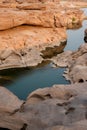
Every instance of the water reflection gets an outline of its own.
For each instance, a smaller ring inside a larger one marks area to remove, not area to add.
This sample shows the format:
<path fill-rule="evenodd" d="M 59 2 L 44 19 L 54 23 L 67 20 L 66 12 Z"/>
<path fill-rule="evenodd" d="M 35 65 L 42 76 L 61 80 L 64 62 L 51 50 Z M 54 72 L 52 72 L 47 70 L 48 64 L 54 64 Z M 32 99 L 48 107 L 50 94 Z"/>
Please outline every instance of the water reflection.
<path fill-rule="evenodd" d="M 80 45 L 84 43 L 84 30 L 86 29 L 87 25 L 87 20 L 84 20 L 82 24 L 82 27 L 78 29 L 72 30 L 67 30 L 67 34 L 68 38 L 67 40 L 67 44 L 64 50 L 77 50 L 78 49 Z"/>
<path fill-rule="evenodd" d="M 84 20 L 82 23 L 82 27 L 78 29 L 70 30 L 72 29 L 68 30 L 67 31 L 67 37 L 68 37 L 67 41 L 67 45 L 64 50 L 77 50 L 78 49 L 80 45 L 84 43 L 84 31 L 87 27 L 87 20 Z M 85 15 L 87 16 L 87 8 L 83 8 L 80 10 L 83 10 Z"/>

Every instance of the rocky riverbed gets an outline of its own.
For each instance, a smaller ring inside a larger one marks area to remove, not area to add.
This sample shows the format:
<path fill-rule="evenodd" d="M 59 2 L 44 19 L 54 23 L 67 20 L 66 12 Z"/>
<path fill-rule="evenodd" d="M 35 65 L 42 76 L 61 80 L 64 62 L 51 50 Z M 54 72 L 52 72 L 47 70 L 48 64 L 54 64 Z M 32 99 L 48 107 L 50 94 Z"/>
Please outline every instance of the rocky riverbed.
<path fill-rule="evenodd" d="M 87 128 L 87 85 L 87 44 L 85 43 L 80 46 L 77 51 L 67 51 L 63 52 L 67 40 L 66 29 L 78 28 L 81 26 L 82 22 L 86 17 L 81 10 L 77 9 L 76 3 L 68 2 L 62 2 L 58 0 L 27 0 L 1 0 L 0 3 L 0 70 L 5 69 L 12 68 L 29 67 L 36 66 L 40 63 L 48 59 L 57 67 L 68 67 L 64 75 L 68 81 L 69 79 L 71 83 L 70 85 L 54 85 L 49 88 L 39 89 L 33 92 L 27 97 L 26 101 L 22 101 L 17 97 L 5 88 L 0 86 L 0 129 L 5 128 L 11 130 L 71 130 L 86 130 Z M 82 6 L 81 2 L 79 6 Z M 85 5 L 85 1 L 83 4 Z M 53 55 L 57 55 L 53 57 Z"/>

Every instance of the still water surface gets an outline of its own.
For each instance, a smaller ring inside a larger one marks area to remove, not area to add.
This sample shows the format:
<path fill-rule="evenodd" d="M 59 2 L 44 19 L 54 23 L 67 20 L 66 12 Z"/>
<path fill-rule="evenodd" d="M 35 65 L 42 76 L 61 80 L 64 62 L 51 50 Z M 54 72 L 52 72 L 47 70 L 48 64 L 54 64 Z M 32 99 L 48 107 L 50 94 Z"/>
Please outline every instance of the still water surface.
<path fill-rule="evenodd" d="M 79 29 L 74 30 L 76 29 L 73 30 L 67 30 L 67 37 L 68 37 L 67 41 L 67 45 L 64 50 L 73 50 L 73 51 L 78 49 L 81 44 L 84 43 L 84 31 L 87 27 L 87 20 L 84 20 L 82 24 L 82 27 Z"/>
<path fill-rule="evenodd" d="M 43 67 L 38 68 L 29 70 L 30 69 L 22 69 L 19 73 L 19 70 L 11 72 L 12 73 L 9 73 L 9 78 L 7 83 L 3 85 L 5 86 L 21 99 L 25 99 L 28 95 L 31 92 L 39 88 L 49 87 L 55 84 L 69 84 L 69 82 L 65 80 L 65 79 L 62 75 L 64 70 L 65 70 L 64 68 L 60 69 L 62 68 L 57 69 L 59 68 L 53 68 L 52 69 L 51 64 L 47 64 L 49 65 L 46 65 Z M 6 72 L 7 73 L 7 76 L 8 76 L 8 72 L 7 72 L 6 71 L 5 73 L 5 77 L 6 75 Z M 17 74 L 20 73 L 19 75 Z M 11 76 L 11 80 L 10 78 Z"/>
<path fill-rule="evenodd" d="M 68 37 L 67 41 L 67 45 L 64 50 L 77 50 L 82 43 L 84 43 L 84 31 L 87 27 L 87 20 L 84 20 L 82 24 L 82 27 L 78 29 L 71 30 L 67 30 L 67 37 Z M 83 8 L 80 10 L 83 10 L 85 15 L 87 16 L 87 8 Z"/>
<path fill-rule="evenodd" d="M 0 78 L 0 85 L 2 85 L 6 87 L 21 99 L 27 99 L 25 98 L 29 95 L 28 94 L 35 90 L 39 88 L 49 87 L 55 84 L 69 84 L 69 81 L 66 81 L 64 77 L 62 76 L 65 69 L 66 68 L 52 68 L 52 63 L 48 63 L 50 64 L 45 64 L 44 66 L 32 69 L 27 68 L 25 69 L 11 69 L 6 71 L 0 72 L 0 76 L 4 77 L 2 78 Z M 87 27 L 87 21 L 85 20 L 81 28 L 76 30 L 67 30 L 68 40 L 67 39 L 67 44 L 64 50 L 77 50 L 79 46 L 83 43 L 85 42 L 83 41 L 84 35 L 84 31 Z M 86 11 L 85 12 L 87 15 L 87 10 L 86 8 L 82 10 Z"/>

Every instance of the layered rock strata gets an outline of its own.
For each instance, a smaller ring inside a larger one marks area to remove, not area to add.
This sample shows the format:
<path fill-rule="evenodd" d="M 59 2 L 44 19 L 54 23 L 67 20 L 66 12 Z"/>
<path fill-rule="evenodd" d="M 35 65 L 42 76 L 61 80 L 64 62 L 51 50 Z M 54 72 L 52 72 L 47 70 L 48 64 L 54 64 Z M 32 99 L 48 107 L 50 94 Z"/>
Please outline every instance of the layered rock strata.
<path fill-rule="evenodd" d="M 65 39 L 66 40 L 65 30 L 61 28 L 55 29 L 55 30 L 51 28 L 47 28 L 47 29 L 41 27 L 19 26 L 21 27 L 16 27 L 16 28 L 0 32 L 0 69 L 9 68 L 21 67 L 34 66 L 38 65 L 39 62 L 40 64 L 43 60 L 42 55 L 43 57 L 43 53 L 40 52 L 43 50 L 44 50 L 44 53 L 46 48 L 54 48 L 54 46 L 58 47 L 59 46 L 60 48 L 61 43 L 59 42 Z M 61 29 L 61 34 L 60 32 Z M 63 45 L 63 47 L 62 50 L 64 47 Z M 54 49 L 53 51 L 55 51 Z M 57 50 L 56 51 L 57 53 Z M 46 56 L 46 53 L 45 54 Z"/>
<path fill-rule="evenodd" d="M 25 4 L 19 5 L 15 8 L 11 8 L 5 9 L 6 8 L 1 8 L 0 13 L 0 30 L 4 30 L 14 27 L 19 26 L 24 24 L 29 25 L 39 26 L 46 27 L 60 27 L 58 28 L 62 27 L 71 28 L 76 24 L 80 24 L 82 20 L 84 17 L 84 16 L 81 10 L 80 10 L 73 8 L 67 9 L 63 9 L 63 6 L 61 10 L 61 4 L 60 6 L 57 2 L 57 5 L 53 3 L 49 4 L 51 3 L 42 4 L 38 4 L 34 3 L 36 4 Z"/>
<path fill-rule="evenodd" d="M 84 18 L 84 15 L 82 11 L 77 9 L 74 6 L 72 9 L 72 6 L 66 7 L 65 4 L 62 4 L 57 1 L 55 2 L 44 2 L 30 3 L 30 1 L 26 1 L 20 4 L 17 0 L 15 4 L 13 1 L 7 1 L 5 2 L 1 2 L 0 7 L 0 57 L 0 70 L 9 68 L 26 67 L 35 66 L 42 62 L 46 57 L 51 57 L 53 54 L 62 52 L 65 46 L 66 40 L 67 39 L 66 32 L 66 28 L 70 28 L 77 27 L 81 26 L 81 23 Z M 52 50 L 52 54 L 50 53 Z"/>

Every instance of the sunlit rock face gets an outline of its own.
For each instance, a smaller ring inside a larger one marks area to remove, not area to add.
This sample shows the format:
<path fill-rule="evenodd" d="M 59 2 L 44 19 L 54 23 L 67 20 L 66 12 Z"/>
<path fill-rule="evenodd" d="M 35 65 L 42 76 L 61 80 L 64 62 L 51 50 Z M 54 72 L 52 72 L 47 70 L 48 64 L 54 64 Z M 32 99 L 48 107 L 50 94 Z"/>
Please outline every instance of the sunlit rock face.
<path fill-rule="evenodd" d="M 46 54 L 44 54 L 43 55 L 42 50 L 45 52 L 47 51 L 45 50 L 47 47 L 52 49 L 55 46 L 60 48 L 62 40 L 67 38 L 66 37 L 65 29 L 59 28 L 61 29 L 57 28 L 53 29 L 54 28 L 44 28 L 40 27 L 26 26 L 19 26 L 21 27 L 16 27 L 16 28 L 0 32 L 0 47 L 1 45 L 0 52 L 0 69 L 11 68 L 20 67 L 35 66 L 42 62 L 43 60 L 43 56 L 44 58 Z M 52 53 L 58 53 L 60 50 L 55 48 L 56 49 L 53 49 Z M 61 51 L 62 51 L 65 45 L 61 48 Z M 49 56 L 51 55 L 53 54 L 49 54 Z"/>
<path fill-rule="evenodd" d="M 31 1 L 35 3 L 31 3 L 28 1 L 24 2 L 20 4 L 19 0 L 17 0 L 15 4 L 14 2 L 16 1 L 8 1 L 8 0 L 1 3 L 0 4 L 0 54 L 0 69 L 11 68 L 21 67 L 34 66 L 38 65 L 40 63 L 44 60 L 44 57 L 51 57 L 56 54 L 62 52 L 65 46 L 62 42 L 62 41 L 66 41 L 67 38 L 66 33 L 66 28 L 72 28 L 77 26 L 74 25 L 79 25 L 82 21 L 84 17 L 84 16 L 82 11 L 75 8 L 69 7 L 68 7 L 64 4 L 62 4 L 56 0 L 57 1 L 41 2 Z"/>
<path fill-rule="evenodd" d="M 1 8 L 0 13 L 0 30 L 4 30 L 18 26 L 23 25 L 23 24 L 36 26 L 49 27 L 54 28 L 52 27 L 59 28 L 63 27 L 68 28 L 73 28 L 81 26 L 81 22 L 83 18 L 83 14 L 81 10 L 73 9 L 71 10 L 67 9 L 67 11 L 62 12 L 61 7 L 59 7 L 58 3 L 56 7 L 56 4 L 44 4 L 46 5 L 41 4 L 37 5 L 39 4 L 32 5 L 34 4 L 28 4 L 30 5 L 25 5 L 17 6 L 18 9 L 8 8 L 10 9 Z M 44 9 L 45 7 L 45 11 Z M 10 20 L 9 18 L 10 16 Z"/>
<path fill-rule="evenodd" d="M 16 2 L 20 3 L 27 2 L 31 3 L 44 2 L 59 2 L 61 0 L 1 0 L 0 2 L 5 3 L 12 3 Z"/>

